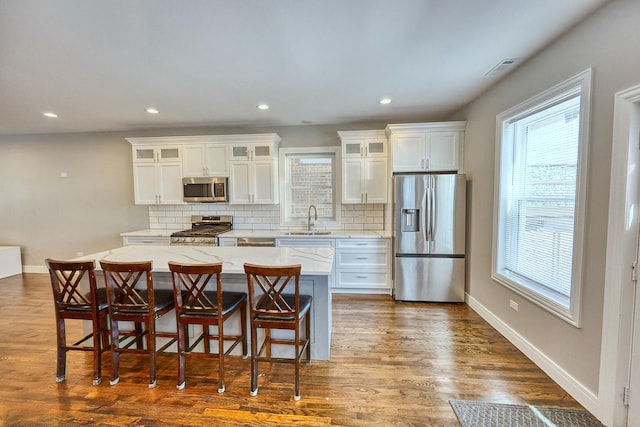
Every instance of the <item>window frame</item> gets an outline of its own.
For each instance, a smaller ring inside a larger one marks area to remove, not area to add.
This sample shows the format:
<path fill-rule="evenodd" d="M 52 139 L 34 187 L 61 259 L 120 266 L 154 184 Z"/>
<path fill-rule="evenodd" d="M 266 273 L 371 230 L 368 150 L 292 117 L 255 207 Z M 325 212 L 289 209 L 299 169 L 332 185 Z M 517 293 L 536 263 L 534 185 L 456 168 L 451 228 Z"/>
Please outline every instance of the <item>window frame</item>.
<path fill-rule="evenodd" d="M 299 220 L 287 220 L 287 203 L 289 203 L 288 197 L 287 186 L 289 181 L 287 175 L 287 167 L 286 160 L 289 155 L 332 155 L 334 160 L 333 189 L 334 194 L 333 201 L 335 213 L 335 221 L 329 221 L 318 217 L 318 221 L 314 221 L 314 225 L 329 227 L 339 227 L 341 223 L 341 188 L 340 147 L 328 146 L 324 147 L 288 147 L 279 149 L 279 180 L 281 200 L 280 201 L 280 225 L 285 227 L 300 226 L 307 227 L 307 219 Z"/>
<path fill-rule="evenodd" d="M 581 303 L 583 266 L 585 250 L 584 241 L 586 218 L 587 186 L 591 97 L 591 69 L 588 69 L 571 78 L 497 115 L 496 120 L 496 136 L 493 229 L 491 278 L 530 301 L 576 327 L 581 328 Z M 506 216 L 505 209 L 509 193 L 508 188 L 502 181 L 512 178 L 514 165 L 510 156 L 515 151 L 515 140 L 509 140 L 511 123 L 548 109 L 576 95 L 580 95 L 579 134 L 577 161 L 576 193 L 574 217 L 574 227 L 570 294 L 567 305 L 554 296 L 511 274 L 506 274 L 504 266 L 504 251 L 506 231 L 504 226 Z"/>

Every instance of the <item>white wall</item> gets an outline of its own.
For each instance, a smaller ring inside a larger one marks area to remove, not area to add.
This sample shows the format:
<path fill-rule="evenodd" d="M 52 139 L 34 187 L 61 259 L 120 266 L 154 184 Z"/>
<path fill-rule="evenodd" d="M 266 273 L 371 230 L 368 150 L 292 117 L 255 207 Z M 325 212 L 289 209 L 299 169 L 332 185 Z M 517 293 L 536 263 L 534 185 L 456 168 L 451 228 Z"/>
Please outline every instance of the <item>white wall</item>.
<path fill-rule="evenodd" d="M 465 167 L 471 186 L 468 244 L 468 294 L 479 309 L 519 340 L 521 345 L 545 363 L 549 374 L 596 413 L 603 308 L 605 258 L 614 94 L 618 91 L 640 83 L 640 33 L 637 29 L 640 1 L 614 1 L 546 48 L 476 100 L 455 118 L 468 120 L 465 141 Z M 574 327 L 534 305 L 491 279 L 492 232 L 495 170 L 496 115 L 501 112 L 590 67 L 593 71 L 590 154 L 588 168 L 587 218 L 582 309 L 583 323 L 580 329 Z M 510 298 L 519 303 L 519 312 L 509 309 Z"/>
<path fill-rule="evenodd" d="M 130 144 L 121 135 L 95 133 L 40 136 L 0 136 L 0 244 L 21 246 L 23 265 L 43 265 L 43 260 L 48 257 L 67 259 L 76 256 L 77 252 L 91 253 L 121 245 L 121 240 L 118 235 L 124 228 L 146 228 L 148 220 L 147 207 L 133 205 L 133 194 Z"/>

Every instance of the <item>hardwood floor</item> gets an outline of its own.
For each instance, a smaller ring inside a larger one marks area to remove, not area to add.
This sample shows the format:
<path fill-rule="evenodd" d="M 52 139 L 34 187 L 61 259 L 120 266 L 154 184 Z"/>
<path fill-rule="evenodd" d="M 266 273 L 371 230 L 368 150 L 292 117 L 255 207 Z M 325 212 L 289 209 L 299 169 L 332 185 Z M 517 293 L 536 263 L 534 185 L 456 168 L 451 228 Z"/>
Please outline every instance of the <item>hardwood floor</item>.
<path fill-rule="evenodd" d="M 376 425 L 459 426 L 448 399 L 463 399 L 580 408 L 578 403 L 465 304 L 396 303 L 388 296 L 334 295 L 333 300 L 333 336 L 330 362 L 314 361 L 301 372 L 301 402 L 293 401 L 293 366 L 260 364 L 259 393 L 256 397 L 249 396 L 250 362 L 234 356 L 226 365 L 226 393 L 217 394 L 216 360 L 187 358 L 187 382 L 185 390 L 177 391 L 177 359 L 174 354 L 163 354 L 158 357 L 158 387 L 148 390 L 148 360 L 145 356 L 127 355 L 121 357 L 121 383 L 110 387 L 110 353 L 105 353 L 102 385 L 91 386 L 91 353 L 69 352 L 66 383 L 55 383 L 56 354 L 53 303 L 48 276 L 43 274 L 26 274 L 0 280 L 0 424 L 14 426 L 55 425 L 151 426 L 198 425 L 306 425 L 372 426 Z"/>

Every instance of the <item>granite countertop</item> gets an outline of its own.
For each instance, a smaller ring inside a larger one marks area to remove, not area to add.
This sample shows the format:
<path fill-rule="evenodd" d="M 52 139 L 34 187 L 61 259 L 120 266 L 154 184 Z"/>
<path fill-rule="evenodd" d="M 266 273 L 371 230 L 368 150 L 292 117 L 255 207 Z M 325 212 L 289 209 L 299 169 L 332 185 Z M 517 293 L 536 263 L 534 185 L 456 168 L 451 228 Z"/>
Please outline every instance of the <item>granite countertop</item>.
<path fill-rule="evenodd" d="M 152 271 L 157 272 L 169 272 L 168 261 L 193 264 L 223 262 L 223 273 L 234 274 L 245 274 L 243 266 L 245 262 L 264 265 L 283 265 L 302 264 L 302 274 L 309 275 L 331 275 L 335 249 L 326 247 L 318 248 L 252 247 L 185 246 L 178 245 L 172 246 L 130 245 L 77 258 L 74 260 L 96 260 L 96 270 L 100 270 L 99 260 L 126 262 L 145 261 L 149 260 L 153 262 Z"/>
<path fill-rule="evenodd" d="M 140 230 L 128 232 L 121 233 L 120 236 L 125 237 L 170 237 L 170 235 L 178 230 L 154 229 L 143 229 L 145 230 Z"/>
<path fill-rule="evenodd" d="M 349 231 L 339 230 L 331 231 L 330 234 L 302 235 L 286 235 L 287 232 L 305 231 L 303 230 L 250 230 L 234 229 L 234 230 L 220 234 L 220 237 L 240 238 L 245 237 L 276 238 L 370 238 L 391 238 L 391 233 L 383 231 Z M 120 236 L 125 237 L 170 237 L 170 235 L 179 230 L 153 229 L 141 230 L 121 233 Z M 325 230 L 312 230 L 323 232 Z"/>
<path fill-rule="evenodd" d="M 347 231 L 341 230 L 331 231 L 330 234 L 322 234 L 308 235 L 304 234 L 296 235 L 286 235 L 287 232 L 305 231 L 303 230 L 250 230 L 234 229 L 234 230 L 220 234 L 219 237 L 228 237 L 232 238 L 253 237 L 280 238 L 306 238 L 304 239 L 315 238 L 391 238 L 390 234 L 383 231 Z M 320 229 L 311 231 L 321 232 L 325 230 L 318 230 Z"/>

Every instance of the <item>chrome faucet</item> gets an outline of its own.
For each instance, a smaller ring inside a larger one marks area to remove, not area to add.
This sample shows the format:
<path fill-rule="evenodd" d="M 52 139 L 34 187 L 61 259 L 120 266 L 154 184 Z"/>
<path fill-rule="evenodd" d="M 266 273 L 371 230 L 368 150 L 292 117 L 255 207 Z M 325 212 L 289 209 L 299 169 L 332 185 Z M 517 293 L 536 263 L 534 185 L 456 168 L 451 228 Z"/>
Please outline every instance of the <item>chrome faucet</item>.
<path fill-rule="evenodd" d="M 311 209 L 313 208 L 315 216 L 314 214 L 315 221 L 319 220 L 318 219 L 317 210 L 315 206 L 313 204 L 309 206 L 308 215 L 308 231 L 312 230 L 311 229 L 312 224 L 311 221 Z"/>

